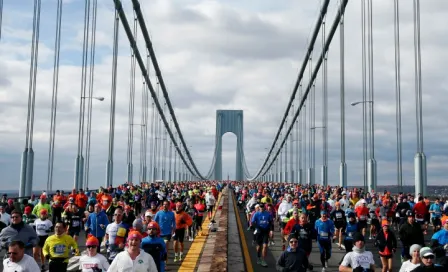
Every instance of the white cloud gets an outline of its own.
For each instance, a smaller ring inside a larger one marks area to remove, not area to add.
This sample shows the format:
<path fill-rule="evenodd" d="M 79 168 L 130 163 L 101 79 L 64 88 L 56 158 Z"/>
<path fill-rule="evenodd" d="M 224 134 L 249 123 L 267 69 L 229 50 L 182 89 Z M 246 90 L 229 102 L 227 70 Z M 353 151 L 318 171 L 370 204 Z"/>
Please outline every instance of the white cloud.
<path fill-rule="evenodd" d="M 319 8 L 319 1 L 288 1 L 277 3 L 270 1 L 176 1 L 159 0 L 141 2 L 162 73 L 182 131 L 197 165 L 204 175 L 208 170 L 213 157 L 216 109 L 244 109 L 245 152 L 249 170 L 252 174 L 258 169 L 274 137 L 290 96 Z M 28 91 L 32 11 L 32 3 L 18 5 L 6 0 L 0 52 L 0 174 L 4 183 L 10 184 L 8 189 L 15 189 L 19 177 L 20 155 L 24 145 Z M 441 34 L 448 11 L 448 4 L 437 0 L 421 1 L 422 53 L 425 148 L 428 159 L 428 183 L 441 184 L 448 177 L 443 167 L 448 143 L 442 135 L 447 135 L 447 82 L 444 72 L 447 38 Z M 82 1 L 64 1 L 64 9 L 56 145 L 55 180 L 62 188 L 72 187 L 74 159 L 76 155 L 77 143 L 84 7 Z M 393 11 L 389 0 L 374 1 L 375 126 L 379 184 L 392 184 L 396 182 L 395 161 L 395 117 Z M 94 101 L 92 132 L 91 187 L 96 187 L 104 183 L 108 144 L 113 28 L 114 13 L 111 1 L 99 1 L 94 95 L 106 97 L 104 102 Z M 347 158 L 350 184 L 362 184 L 362 126 L 361 107 L 349 107 L 349 102 L 361 99 L 361 52 L 360 1 L 349 1 L 345 18 L 346 40 Z M 45 188 L 52 84 L 52 71 L 56 1 L 43 1 L 41 35 L 34 135 L 34 146 L 36 154 L 35 188 Z M 401 39 L 404 176 L 408 185 L 413 180 L 413 157 L 415 150 L 415 115 L 412 2 L 401 3 Z M 129 42 L 120 24 L 120 51 L 117 86 L 117 111 L 115 145 L 115 181 L 120 182 L 125 179 L 130 60 Z M 332 184 L 338 181 L 339 148 L 339 36 L 337 33 L 331 46 L 328 65 L 329 107 L 329 177 Z M 235 151 L 235 137 L 225 135 L 224 144 L 224 171 L 234 175 Z M 137 68 L 136 86 L 135 123 L 140 123 L 142 78 Z M 316 84 L 316 125 L 321 124 L 321 78 L 319 74 Z M 138 173 L 140 128 L 134 127 L 134 173 Z M 320 131 L 316 131 L 316 168 L 320 167 L 322 157 Z M 327 23 L 327 33 L 333 21 L 338 1 L 331 1 Z M 124 1 L 127 17 L 132 27 L 131 4 Z M 142 56 L 146 56 L 142 36 L 139 31 L 138 43 Z M 316 60 L 321 48 L 320 35 L 313 55 Z M 308 84 L 308 70 L 304 77 L 304 87 Z M 151 67 L 151 79 L 155 87 L 154 73 Z"/>

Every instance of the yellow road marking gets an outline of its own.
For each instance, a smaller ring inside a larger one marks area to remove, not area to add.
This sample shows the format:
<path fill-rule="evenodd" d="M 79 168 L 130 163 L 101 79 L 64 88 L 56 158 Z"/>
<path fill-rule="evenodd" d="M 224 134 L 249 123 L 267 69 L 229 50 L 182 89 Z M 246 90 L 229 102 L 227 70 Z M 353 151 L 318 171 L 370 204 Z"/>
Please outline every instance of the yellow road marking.
<path fill-rule="evenodd" d="M 243 251 L 246 268 L 246 272 L 254 272 L 253 268 L 247 245 L 244 231 L 242 226 L 241 219 L 239 214 L 239 210 L 237 209 L 236 200 L 233 192 L 228 192 L 232 194 L 234 210 L 237 218 L 236 218 L 239 231 L 240 238 Z"/>
<path fill-rule="evenodd" d="M 201 256 L 201 254 L 205 245 L 205 242 L 207 238 L 207 235 L 200 235 L 202 236 L 197 235 L 191 245 L 189 250 L 188 250 L 187 254 L 181 264 L 178 271 L 181 272 L 188 272 L 195 271 L 196 266 Z M 209 225 L 210 221 L 207 214 L 205 214 L 205 218 L 202 224 L 202 233 L 208 234 L 209 230 Z M 220 193 L 218 198 L 217 205 L 216 204 L 212 216 L 213 219 L 219 206 L 221 201 L 222 193 Z"/>

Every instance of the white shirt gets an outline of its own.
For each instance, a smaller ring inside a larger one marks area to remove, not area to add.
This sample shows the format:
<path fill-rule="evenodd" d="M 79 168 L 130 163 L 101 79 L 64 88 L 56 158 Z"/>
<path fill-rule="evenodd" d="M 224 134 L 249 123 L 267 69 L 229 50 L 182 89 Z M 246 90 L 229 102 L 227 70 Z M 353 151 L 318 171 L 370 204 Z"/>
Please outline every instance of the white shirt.
<path fill-rule="evenodd" d="M 410 261 L 412 260 L 407 260 L 409 261 L 404 262 L 401 267 L 399 271 L 400 272 L 409 272 L 413 270 L 420 265 L 420 263 L 416 264 L 414 264 Z"/>
<path fill-rule="evenodd" d="M 213 195 L 214 194 L 208 193 L 206 195 L 206 204 L 209 206 L 214 206 L 216 202 L 216 200 Z"/>
<path fill-rule="evenodd" d="M 278 215 L 279 215 L 281 220 L 283 220 L 286 216 L 288 211 L 292 208 L 292 204 L 291 202 L 283 201 L 279 206 L 278 211 Z"/>
<path fill-rule="evenodd" d="M 46 231 L 49 230 L 50 230 L 53 225 L 51 221 L 47 219 L 44 221 L 43 221 L 39 218 L 35 220 L 34 224 L 36 228 L 36 232 L 38 236 L 47 236 L 50 234 Z"/>
<path fill-rule="evenodd" d="M 87 255 L 82 255 L 79 261 L 79 269 L 83 272 L 93 272 L 92 268 L 98 268 L 102 270 L 102 271 L 106 271 L 108 270 L 110 265 L 109 264 L 105 256 L 104 256 L 100 254 L 96 254 L 96 255 L 92 257 Z"/>
<path fill-rule="evenodd" d="M 1 214 L 0 221 L 1 221 L 7 225 L 8 226 L 10 225 L 10 221 L 11 219 L 9 214 L 5 212 Z"/>
<path fill-rule="evenodd" d="M 147 253 L 140 249 L 140 254 L 133 261 L 127 251 L 120 252 L 114 259 L 111 265 L 108 270 L 108 272 L 158 272 L 157 267 L 151 255 Z"/>
<path fill-rule="evenodd" d="M 343 199 L 343 198 L 339 200 L 340 205 L 342 210 L 345 212 L 345 210 L 348 208 L 349 204 L 349 200 L 347 199 Z"/>
<path fill-rule="evenodd" d="M 3 272 L 31 272 L 40 271 L 40 268 L 36 262 L 33 257 L 24 254 L 22 259 L 20 261 L 16 263 L 12 262 L 9 258 L 3 260 Z"/>
<path fill-rule="evenodd" d="M 368 251 L 364 251 L 363 253 L 350 252 L 346 254 L 341 264 L 342 266 L 349 267 L 349 266 L 354 269 L 360 266 L 366 269 L 370 268 L 370 266 L 375 264 L 372 252 Z"/>

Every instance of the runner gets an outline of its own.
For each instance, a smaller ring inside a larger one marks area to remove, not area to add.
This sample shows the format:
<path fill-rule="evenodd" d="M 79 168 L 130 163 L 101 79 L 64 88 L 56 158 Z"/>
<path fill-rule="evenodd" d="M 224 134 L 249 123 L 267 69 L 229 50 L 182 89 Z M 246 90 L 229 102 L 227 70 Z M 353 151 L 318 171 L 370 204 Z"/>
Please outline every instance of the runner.
<path fill-rule="evenodd" d="M 264 267 L 268 266 L 265 260 L 267 252 L 267 247 L 271 233 L 273 230 L 273 219 L 270 213 L 265 210 L 265 206 L 263 203 L 259 203 L 260 211 L 255 213 L 251 221 L 251 225 L 255 227 L 255 231 L 254 233 L 257 245 L 256 247 L 257 255 L 257 263 Z"/>
<path fill-rule="evenodd" d="M 333 221 L 328 218 L 327 211 L 323 210 L 320 212 L 322 217 L 315 222 L 315 229 L 317 232 L 317 240 L 320 252 L 320 258 L 322 266 L 322 271 L 325 272 L 328 267 L 328 261 L 331 257 L 331 250 L 332 246 L 330 237 L 333 237 L 335 231 L 335 227 Z"/>
<path fill-rule="evenodd" d="M 360 271 L 365 272 L 375 272 L 375 263 L 372 252 L 365 250 L 365 241 L 363 235 L 360 233 L 356 233 L 353 237 L 354 246 L 353 251 L 346 254 L 343 259 L 339 267 L 339 272 L 356 272 Z"/>

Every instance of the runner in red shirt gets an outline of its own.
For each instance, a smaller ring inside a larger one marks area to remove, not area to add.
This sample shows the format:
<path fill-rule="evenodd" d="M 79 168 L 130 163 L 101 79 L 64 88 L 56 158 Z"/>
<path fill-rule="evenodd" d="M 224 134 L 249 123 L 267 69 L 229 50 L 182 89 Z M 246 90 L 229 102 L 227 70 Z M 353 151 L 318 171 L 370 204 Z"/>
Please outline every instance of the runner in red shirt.
<path fill-rule="evenodd" d="M 358 220 L 358 226 L 362 231 L 362 235 L 365 236 L 366 234 L 367 223 L 367 219 L 369 215 L 369 208 L 367 208 L 367 203 L 363 198 L 361 201 L 362 205 L 358 206 L 355 210 Z"/>
<path fill-rule="evenodd" d="M 416 222 L 420 224 L 421 225 L 424 232 L 426 234 L 428 222 L 426 221 L 425 220 L 426 215 L 428 212 L 427 207 L 423 200 L 423 196 L 419 196 L 418 201 L 413 208 L 413 212 L 415 213 L 416 218 Z"/>

